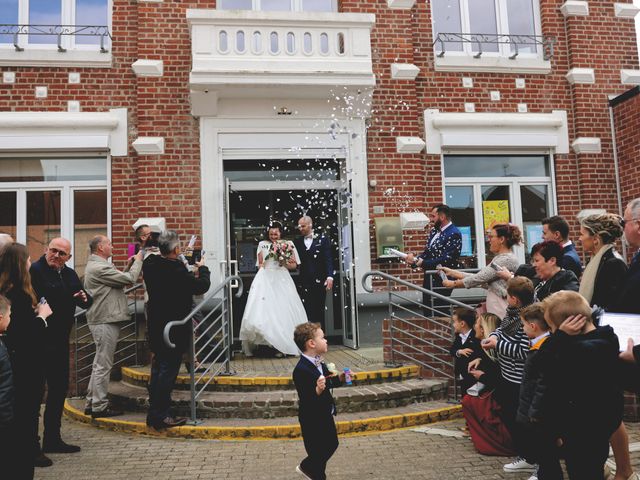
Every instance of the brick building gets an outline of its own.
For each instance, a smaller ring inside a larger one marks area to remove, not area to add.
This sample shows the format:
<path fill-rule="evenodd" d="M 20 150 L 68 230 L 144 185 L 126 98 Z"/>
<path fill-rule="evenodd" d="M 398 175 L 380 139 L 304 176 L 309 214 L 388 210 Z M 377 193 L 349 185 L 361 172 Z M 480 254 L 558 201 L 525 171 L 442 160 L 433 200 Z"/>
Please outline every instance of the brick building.
<path fill-rule="evenodd" d="M 485 265 L 484 225 L 492 214 L 523 226 L 527 244 L 517 252 L 524 262 L 526 249 L 540 236 L 539 220 L 555 212 L 573 220 L 584 209 L 618 209 L 609 101 L 640 82 L 634 20 L 637 9 L 630 2 L 535 0 L 217 0 L 64 0 L 46 1 L 8 0 L 0 13 L 0 228 L 12 234 L 37 258 L 50 238 L 61 234 L 73 241 L 75 267 L 82 272 L 89 237 L 102 231 L 113 237 L 117 262 L 124 261 L 134 222 L 141 218 L 164 222 L 186 236 L 198 234 L 215 276 L 238 270 L 250 284 L 254 269 L 255 246 L 270 218 L 279 218 L 291 228 L 301 213 L 309 213 L 344 254 L 336 256 L 338 273 L 329 331 L 356 345 L 355 299 L 365 298 L 359 278 L 374 267 L 419 280 L 399 264 L 378 262 L 387 245 L 416 250 L 423 244 L 426 208 L 443 200 L 454 208 L 454 222 L 463 229 L 465 262 L 469 267 Z M 619 160 L 622 202 L 638 194 L 637 96 L 614 108 L 614 116 L 635 119 L 635 124 L 620 120 Z"/>

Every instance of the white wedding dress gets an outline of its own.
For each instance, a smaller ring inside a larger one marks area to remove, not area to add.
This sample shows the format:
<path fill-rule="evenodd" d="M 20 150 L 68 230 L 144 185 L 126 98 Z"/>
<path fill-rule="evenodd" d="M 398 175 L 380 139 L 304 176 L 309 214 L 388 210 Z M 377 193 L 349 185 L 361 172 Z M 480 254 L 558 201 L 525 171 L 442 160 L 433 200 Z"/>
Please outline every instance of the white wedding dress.
<path fill-rule="evenodd" d="M 282 353 L 289 355 L 299 355 L 299 351 L 293 339 L 293 333 L 296 326 L 307 321 L 307 316 L 294 283 L 288 270 L 273 259 L 266 259 L 257 273 L 250 288 L 240 330 L 239 337 L 242 342 L 245 354 L 251 355 L 252 345 L 270 345 Z M 258 259 L 261 252 L 263 258 L 267 257 L 272 242 L 261 241 L 258 246 Z M 300 257 L 293 246 L 295 261 L 300 265 Z"/>

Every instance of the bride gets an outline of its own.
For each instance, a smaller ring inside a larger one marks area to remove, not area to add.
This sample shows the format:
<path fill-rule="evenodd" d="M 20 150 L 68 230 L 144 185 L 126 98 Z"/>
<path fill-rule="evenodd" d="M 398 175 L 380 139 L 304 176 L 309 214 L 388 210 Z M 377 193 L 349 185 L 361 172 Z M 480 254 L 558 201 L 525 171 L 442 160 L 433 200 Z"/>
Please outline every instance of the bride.
<path fill-rule="evenodd" d="M 299 351 L 293 340 L 293 333 L 296 326 L 307 321 L 307 317 L 296 288 L 288 270 L 295 270 L 300 263 L 298 252 L 291 241 L 281 241 L 282 227 L 281 223 L 273 222 L 268 229 L 269 241 L 262 241 L 258 244 L 256 265 L 260 267 L 251 286 L 242 320 L 239 336 L 246 356 L 252 356 L 252 348 L 256 345 L 270 345 L 285 355 L 298 355 Z M 283 247 L 291 252 L 288 260 L 283 257 L 278 261 L 273 252 L 274 245 Z"/>

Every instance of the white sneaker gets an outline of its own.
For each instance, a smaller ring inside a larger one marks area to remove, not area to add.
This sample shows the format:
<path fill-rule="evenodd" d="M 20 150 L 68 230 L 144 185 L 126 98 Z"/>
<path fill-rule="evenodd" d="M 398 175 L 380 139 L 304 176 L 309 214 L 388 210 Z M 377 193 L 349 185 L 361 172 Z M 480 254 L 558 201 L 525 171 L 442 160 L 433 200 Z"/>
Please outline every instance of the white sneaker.
<path fill-rule="evenodd" d="M 469 388 L 467 389 L 466 393 L 472 396 L 479 396 L 479 395 L 484 388 L 485 386 L 482 382 L 477 382 Z"/>
<path fill-rule="evenodd" d="M 506 472 L 535 472 L 536 468 L 536 465 L 528 463 L 524 458 L 520 457 L 516 457 L 514 461 L 503 466 L 503 470 Z"/>
<path fill-rule="evenodd" d="M 538 480 L 538 470 L 539 466 L 538 465 L 534 466 L 536 467 L 534 472 L 532 474 L 528 479 L 529 480 Z"/>

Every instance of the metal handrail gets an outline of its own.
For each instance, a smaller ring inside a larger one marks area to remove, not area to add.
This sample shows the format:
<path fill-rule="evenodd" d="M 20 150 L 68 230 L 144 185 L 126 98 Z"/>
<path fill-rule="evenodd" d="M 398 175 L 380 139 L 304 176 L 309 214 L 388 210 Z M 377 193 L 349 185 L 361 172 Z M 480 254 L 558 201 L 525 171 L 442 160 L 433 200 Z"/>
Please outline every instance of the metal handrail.
<path fill-rule="evenodd" d="M 393 366 L 398 366 L 397 358 L 400 357 L 409 361 L 416 363 L 442 377 L 453 381 L 454 392 L 456 392 L 456 379 L 453 373 L 454 361 L 450 355 L 448 349 L 436 342 L 453 341 L 454 334 L 451 324 L 439 321 L 438 317 L 449 317 L 454 307 L 473 308 L 472 306 L 381 271 L 371 271 L 364 274 L 362 278 L 362 285 L 365 291 L 373 293 L 374 289 L 367 284 L 367 280 L 373 276 L 385 280 L 388 294 L 390 349 L 390 358 L 386 363 Z M 430 302 L 419 301 L 401 293 L 409 291 L 422 292 L 423 298 L 428 297 Z M 445 310 L 433 305 L 434 299 L 446 305 Z M 470 272 L 477 272 L 479 269 L 466 269 L 457 271 Z M 396 286 L 404 286 L 406 290 L 395 291 Z M 426 321 L 427 326 L 422 326 L 416 320 Z M 434 270 L 426 270 L 424 274 L 438 273 Z M 448 335 L 442 333 L 448 331 Z"/>
<path fill-rule="evenodd" d="M 164 328 L 163 337 L 165 344 L 170 348 L 175 348 L 175 344 L 170 339 L 171 328 L 187 325 L 190 321 L 192 326 L 189 349 L 191 413 L 190 423 L 197 424 L 197 400 L 217 375 L 232 375 L 231 366 L 231 351 L 233 343 L 233 337 L 231 313 L 231 290 L 237 288 L 236 297 L 240 298 L 243 293 L 243 280 L 237 275 L 228 277 L 202 300 L 184 319 L 169 322 Z M 204 307 L 214 300 L 221 300 L 206 314 L 202 315 Z M 196 379 L 196 363 L 199 359 L 202 365 L 208 364 Z M 218 297 L 222 292 L 222 298 Z"/>
<path fill-rule="evenodd" d="M 56 36 L 58 51 L 62 53 L 68 51 L 62 45 L 62 36 L 82 36 L 99 37 L 100 41 L 100 53 L 108 53 L 107 44 L 106 39 L 112 39 L 108 26 L 102 25 L 54 25 L 32 24 L 0 24 L 0 35 L 11 35 L 13 38 L 13 44 L 16 51 L 21 53 L 25 49 L 19 45 L 18 37 L 21 35 L 38 36 Z"/>
<path fill-rule="evenodd" d="M 550 36 L 540 35 L 528 35 L 520 34 L 514 35 L 508 34 L 486 33 L 439 32 L 436 36 L 432 46 L 439 44 L 440 51 L 436 57 L 444 57 L 446 52 L 445 43 L 472 44 L 477 45 L 477 51 L 473 58 L 480 58 L 484 52 L 482 48 L 483 44 L 506 45 L 514 46 L 514 52 L 508 58 L 514 61 L 519 54 L 520 46 L 524 46 L 533 45 L 542 47 L 543 60 L 548 60 L 554 56 L 554 50 L 555 38 Z"/>
<path fill-rule="evenodd" d="M 91 375 L 92 365 L 92 361 L 84 365 L 85 361 L 92 358 L 95 354 L 95 343 L 89 328 L 89 324 L 81 320 L 89 309 L 82 309 L 74 314 L 74 343 L 75 395 L 79 396 L 81 391 L 80 386 L 83 382 L 89 379 Z M 133 332 L 119 338 L 118 342 L 126 341 L 133 337 L 134 341 L 115 351 L 113 368 L 123 364 L 129 360 L 134 359 L 134 364 L 138 364 L 138 324 L 137 320 L 138 314 L 138 290 L 144 287 L 143 283 L 138 283 L 124 290 L 125 295 L 134 293 L 133 298 L 128 301 L 128 308 L 133 306 L 132 320 L 121 325 L 120 332 L 122 332 L 133 327 Z M 85 334 L 80 332 L 84 329 L 88 330 Z M 86 343 L 84 339 L 92 339 Z M 123 352 L 128 352 L 122 357 Z M 89 374 L 84 374 L 87 370 Z M 85 351 L 89 351 L 88 353 L 84 354 Z M 82 357 L 78 356 L 82 353 Z"/>

